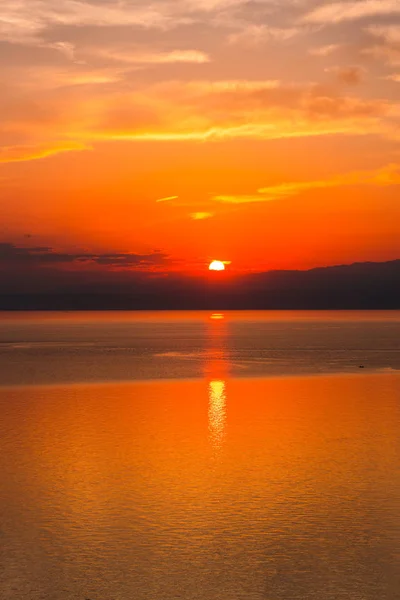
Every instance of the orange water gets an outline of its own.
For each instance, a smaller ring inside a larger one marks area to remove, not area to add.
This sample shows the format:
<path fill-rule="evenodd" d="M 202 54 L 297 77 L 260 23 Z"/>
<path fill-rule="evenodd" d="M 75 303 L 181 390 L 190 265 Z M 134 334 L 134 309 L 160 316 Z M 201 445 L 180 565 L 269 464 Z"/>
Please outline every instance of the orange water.
<path fill-rule="evenodd" d="M 0 512 L 1 516 L 0 589 L 1 600 L 114 600 L 181 599 L 190 600 L 312 600 L 396 600 L 400 586 L 400 392 L 399 374 L 362 374 L 291 378 L 235 379 L 226 371 L 224 361 L 218 356 L 203 379 L 125 383 L 60 385 L 0 389 Z"/>

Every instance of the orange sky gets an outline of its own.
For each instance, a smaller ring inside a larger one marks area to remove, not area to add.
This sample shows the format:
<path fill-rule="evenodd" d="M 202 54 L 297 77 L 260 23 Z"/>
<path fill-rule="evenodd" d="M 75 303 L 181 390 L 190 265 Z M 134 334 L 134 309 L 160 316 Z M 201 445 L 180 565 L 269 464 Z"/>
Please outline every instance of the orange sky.
<path fill-rule="evenodd" d="M 232 261 L 232 271 L 305 268 L 362 261 L 384 261 L 400 257 L 400 132 L 400 4 L 394 0 L 362 0 L 330 3 L 313 0 L 260 0 L 254 3 L 243 0 L 62 0 L 2 0 L 0 11 L 0 113 L 0 241 L 19 248 L 44 247 L 58 253 L 109 255 L 122 253 L 150 257 L 128 268 L 198 271 L 214 259 Z"/>

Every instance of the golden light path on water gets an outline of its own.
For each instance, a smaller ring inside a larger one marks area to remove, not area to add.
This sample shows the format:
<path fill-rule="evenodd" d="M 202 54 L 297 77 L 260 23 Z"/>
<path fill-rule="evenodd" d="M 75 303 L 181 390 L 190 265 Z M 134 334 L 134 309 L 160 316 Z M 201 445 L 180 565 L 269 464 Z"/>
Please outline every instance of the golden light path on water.
<path fill-rule="evenodd" d="M 225 433 L 226 415 L 226 385 L 225 381 L 218 381 L 217 380 L 209 382 L 209 409 L 208 413 L 209 419 L 209 427 L 210 437 L 214 450 L 220 450 L 222 446 Z"/>
<path fill-rule="evenodd" d="M 210 321 L 206 365 L 206 376 L 211 379 L 208 384 L 208 424 L 210 440 L 215 453 L 219 453 L 222 448 L 225 435 L 227 411 L 226 377 L 228 373 L 229 361 L 229 356 L 227 348 L 227 334 L 226 325 L 224 322 L 226 316 L 222 313 L 213 313 L 210 317 Z"/>

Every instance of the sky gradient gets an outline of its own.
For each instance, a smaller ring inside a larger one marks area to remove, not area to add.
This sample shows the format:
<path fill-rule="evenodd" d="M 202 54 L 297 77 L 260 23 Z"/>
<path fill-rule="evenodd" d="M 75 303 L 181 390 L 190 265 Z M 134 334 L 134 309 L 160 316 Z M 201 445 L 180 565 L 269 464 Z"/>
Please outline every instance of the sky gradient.
<path fill-rule="evenodd" d="M 13 266 L 23 262 L 35 268 L 75 269 L 199 273 L 214 259 L 229 261 L 232 272 L 298 269 L 366 261 L 385 261 L 400 258 L 400 2 L 396 0 L 366 0 L 335 2 L 303 0 L 2 0 L 0 7 L 0 214 L 0 262 Z"/>

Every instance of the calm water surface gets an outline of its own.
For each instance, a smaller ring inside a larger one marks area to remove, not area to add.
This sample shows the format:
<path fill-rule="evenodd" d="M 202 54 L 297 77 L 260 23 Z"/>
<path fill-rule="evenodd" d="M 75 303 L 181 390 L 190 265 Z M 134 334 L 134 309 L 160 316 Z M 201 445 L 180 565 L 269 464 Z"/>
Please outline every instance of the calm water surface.
<path fill-rule="evenodd" d="M 233 377 L 355 372 L 362 365 L 369 370 L 400 370 L 400 312 L 277 312 L 271 311 L 249 312 L 245 311 L 220 314 L 203 312 L 129 313 L 0 313 L 0 384 L 11 385 L 68 382 L 96 382 L 164 378 L 198 378 L 214 372 L 216 361 L 224 365 L 227 374 Z"/>
<path fill-rule="evenodd" d="M 0 599 L 5 600 L 309 600 L 398 600 L 400 588 L 400 313 L 248 313 L 234 314 L 176 313 L 152 315 L 106 314 L 0 315 Z"/>

